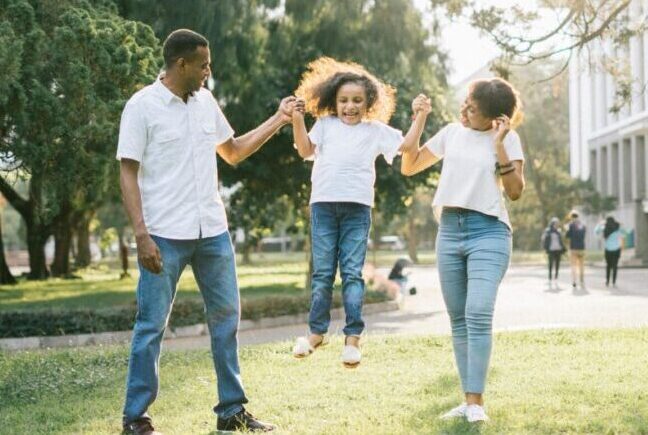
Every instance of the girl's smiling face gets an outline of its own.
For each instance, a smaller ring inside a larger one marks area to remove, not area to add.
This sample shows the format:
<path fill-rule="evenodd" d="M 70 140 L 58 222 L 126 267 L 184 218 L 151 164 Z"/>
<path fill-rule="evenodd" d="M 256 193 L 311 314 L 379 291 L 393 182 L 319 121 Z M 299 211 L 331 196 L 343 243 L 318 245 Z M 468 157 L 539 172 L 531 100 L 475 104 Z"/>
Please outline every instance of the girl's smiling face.
<path fill-rule="evenodd" d="M 492 128 L 492 119 L 487 117 L 482 114 L 476 101 L 469 95 L 463 104 L 460 110 L 460 120 L 463 126 L 469 128 L 482 131 L 488 130 Z"/>
<path fill-rule="evenodd" d="M 367 100 L 364 86 L 358 83 L 353 82 L 349 82 L 344 84 L 338 89 L 336 97 L 336 113 L 339 119 L 346 124 L 353 125 L 360 123 L 366 114 L 367 110 Z"/>

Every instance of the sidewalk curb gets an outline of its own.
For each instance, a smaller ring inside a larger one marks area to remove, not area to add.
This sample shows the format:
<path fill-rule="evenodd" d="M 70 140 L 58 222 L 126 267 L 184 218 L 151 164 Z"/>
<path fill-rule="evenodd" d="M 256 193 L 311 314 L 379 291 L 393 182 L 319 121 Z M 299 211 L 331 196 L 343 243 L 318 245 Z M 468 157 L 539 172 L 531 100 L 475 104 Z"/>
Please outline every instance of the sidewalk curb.
<path fill-rule="evenodd" d="M 40 336 L 16 338 L 8 338 L 0 339 L 0 351 L 18 351 L 40 349 L 75 347 L 98 345 L 121 344 L 130 342 L 132 331 L 115 331 L 98 333 L 56 336 Z M 240 320 L 239 331 L 244 331 L 271 328 L 306 323 L 308 318 L 308 313 L 296 314 L 255 320 Z M 197 324 L 165 330 L 164 340 L 170 339 L 202 336 L 208 334 L 207 324 Z M 398 310 L 398 304 L 392 301 L 364 305 L 363 310 L 364 315 Z M 344 308 L 336 308 L 331 311 L 331 319 L 339 319 L 344 317 Z"/>

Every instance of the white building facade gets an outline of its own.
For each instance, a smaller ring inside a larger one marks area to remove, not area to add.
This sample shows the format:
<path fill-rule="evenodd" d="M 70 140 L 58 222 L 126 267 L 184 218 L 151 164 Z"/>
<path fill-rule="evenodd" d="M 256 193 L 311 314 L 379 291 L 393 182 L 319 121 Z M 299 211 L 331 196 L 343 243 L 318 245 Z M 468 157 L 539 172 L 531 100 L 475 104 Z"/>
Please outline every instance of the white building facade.
<path fill-rule="evenodd" d="M 648 265 L 648 121 L 648 31 L 641 36 L 633 37 L 627 46 L 620 49 L 605 41 L 595 40 L 573 57 L 570 63 L 569 95 L 570 137 L 570 170 L 573 177 L 585 180 L 590 179 L 600 194 L 617 197 L 617 208 L 608 214 L 613 215 L 631 234 L 629 238 L 635 246 L 623 255 L 627 260 Z M 632 100 L 617 113 L 611 113 L 610 108 L 614 106 L 617 87 L 614 78 L 601 67 L 601 58 L 618 61 L 619 66 L 627 65 L 633 79 Z M 633 0 L 629 8 L 630 17 L 639 17 L 648 12 L 648 0 Z M 602 242 L 594 236 L 593 231 L 588 231 L 589 248 L 602 248 Z M 603 216 L 586 216 L 585 220 L 591 230 Z"/>

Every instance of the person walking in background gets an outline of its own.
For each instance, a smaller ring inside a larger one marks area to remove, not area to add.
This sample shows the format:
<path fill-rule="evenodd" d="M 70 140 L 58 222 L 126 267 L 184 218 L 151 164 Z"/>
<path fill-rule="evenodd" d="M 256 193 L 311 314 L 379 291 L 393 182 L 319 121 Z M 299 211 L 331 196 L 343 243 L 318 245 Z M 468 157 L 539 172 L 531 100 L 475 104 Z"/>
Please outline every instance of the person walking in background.
<path fill-rule="evenodd" d="M 435 212 L 440 212 L 440 221 L 436 244 L 437 262 L 441 287 L 451 324 L 454 353 L 465 401 L 444 414 L 442 418 L 463 418 L 472 423 L 489 420 L 482 405 L 492 347 L 492 322 L 498 288 L 508 268 L 512 246 L 512 230 L 504 196 L 514 201 L 521 197 L 525 185 L 523 168 L 524 156 L 519 135 L 513 130 L 522 117 L 518 92 L 507 82 L 499 78 L 473 81 L 469 86 L 468 95 L 460 111 L 460 122 L 447 124 L 420 148 L 420 139 L 430 107 L 430 101 L 422 95 L 416 98 L 412 106 L 415 117 L 415 127 L 406 135 L 400 172 L 409 177 L 444 159 L 438 186 L 433 202 Z"/>
<path fill-rule="evenodd" d="M 578 276 L 581 288 L 585 288 L 584 279 L 584 268 L 585 244 L 586 226 L 581 222 L 578 211 L 572 210 L 569 215 L 571 220 L 567 227 L 566 237 L 569 239 L 570 261 L 572 274 L 572 285 L 575 290 L 577 286 L 577 278 Z"/>
<path fill-rule="evenodd" d="M 624 232 L 619 223 L 611 215 L 605 220 L 598 224 L 595 229 L 595 234 L 599 236 L 602 234 L 605 242 L 604 251 L 606 266 L 606 286 L 609 286 L 611 276 L 613 287 L 616 287 L 616 283 L 618 264 L 624 244 Z"/>
<path fill-rule="evenodd" d="M 541 238 L 542 246 L 548 257 L 548 279 L 551 284 L 552 278 L 557 281 L 561 258 L 566 250 L 562 239 L 562 235 L 559 226 L 560 221 L 557 217 L 553 217 L 550 221 L 549 226 L 544 231 Z M 552 277 L 552 270 L 555 271 Z"/>

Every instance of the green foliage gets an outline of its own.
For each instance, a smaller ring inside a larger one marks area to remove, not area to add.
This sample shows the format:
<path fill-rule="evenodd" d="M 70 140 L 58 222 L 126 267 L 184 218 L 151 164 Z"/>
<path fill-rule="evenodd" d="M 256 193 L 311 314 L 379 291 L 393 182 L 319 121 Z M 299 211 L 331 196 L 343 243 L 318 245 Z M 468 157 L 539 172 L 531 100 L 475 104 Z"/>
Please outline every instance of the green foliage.
<path fill-rule="evenodd" d="M 129 330 L 133 328 L 137 307 L 134 304 L 110 308 L 88 309 L 62 309 L 0 311 L 0 338 L 15 337 L 65 335 Z M 310 308 L 310 294 L 301 293 L 297 295 L 277 295 L 253 299 L 242 299 L 241 304 L 241 318 L 255 320 L 267 317 L 307 313 Z M 170 320 L 170 328 L 197 324 L 205 322 L 204 305 L 201 299 L 192 298 L 175 301 Z M 381 302 L 387 300 L 384 293 L 366 292 L 365 303 Z M 337 308 L 342 306 L 341 293 L 335 293 L 332 307 Z"/>

